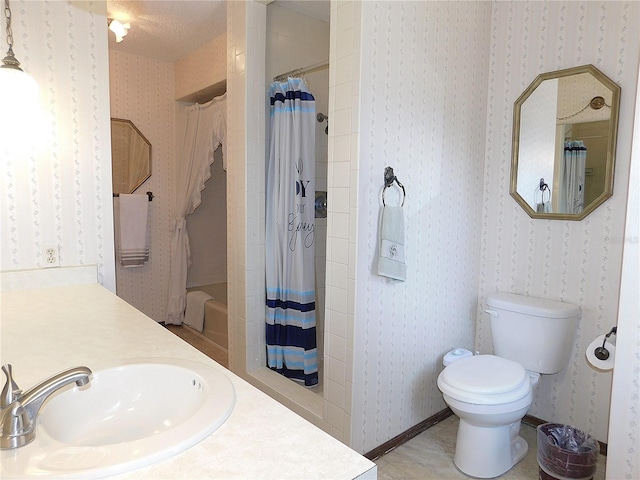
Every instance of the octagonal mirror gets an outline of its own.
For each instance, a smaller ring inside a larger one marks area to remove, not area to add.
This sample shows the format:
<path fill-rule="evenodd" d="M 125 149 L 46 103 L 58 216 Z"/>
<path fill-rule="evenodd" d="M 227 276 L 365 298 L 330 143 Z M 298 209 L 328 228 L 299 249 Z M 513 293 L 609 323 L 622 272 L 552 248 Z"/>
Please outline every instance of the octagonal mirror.
<path fill-rule="evenodd" d="M 113 194 L 131 194 L 145 181 L 151 176 L 151 144 L 130 120 L 111 118 L 112 172 Z"/>
<path fill-rule="evenodd" d="M 615 152 L 621 88 L 591 64 L 578 67 L 541 74 L 533 82 L 514 103 L 514 118 L 510 194 L 532 218 L 571 220 L 582 220 L 613 194 Z"/>

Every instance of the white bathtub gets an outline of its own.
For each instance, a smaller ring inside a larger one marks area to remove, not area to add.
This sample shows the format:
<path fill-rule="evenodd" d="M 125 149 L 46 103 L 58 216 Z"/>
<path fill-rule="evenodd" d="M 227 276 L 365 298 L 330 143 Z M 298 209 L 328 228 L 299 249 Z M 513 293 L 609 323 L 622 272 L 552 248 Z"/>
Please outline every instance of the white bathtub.
<path fill-rule="evenodd" d="M 228 352 L 228 321 L 227 298 L 227 283 L 218 283 L 188 288 L 188 291 L 200 290 L 214 298 L 206 302 L 204 312 L 204 327 L 202 335 L 223 350 Z"/>

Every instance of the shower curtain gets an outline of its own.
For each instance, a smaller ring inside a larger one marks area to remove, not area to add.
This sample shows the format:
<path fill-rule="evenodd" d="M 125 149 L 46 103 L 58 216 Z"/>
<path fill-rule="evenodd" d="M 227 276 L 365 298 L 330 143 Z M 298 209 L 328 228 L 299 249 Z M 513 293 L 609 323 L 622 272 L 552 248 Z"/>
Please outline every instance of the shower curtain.
<path fill-rule="evenodd" d="M 582 212 L 584 205 L 584 185 L 586 161 L 587 149 L 582 141 L 571 141 L 565 143 L 563 163 L 560 170 L 559 183 L 559 212 L 563 213 L 576 214 Z"/>
<path fill-rule="evenodd" d="M 315 183 L 315 101 L 302 79 L 289 78 L 287 82 L 271 84 L 270 93 L 270 144 L 267 168 L 266 207 L 266 339 L 268 367 L 290 378 L 302 382 L 308 387 L 318 383 L 316 340 L 314 240 L 315 218 L 314 209 Z"/>
<path fill-rule="evenodd" d="M 178 179 L 175 211 L 175 216 L 172 221 L 170 267 L 167 300 L 167 311 L 165 323 L 179 325 L 183 323 L 186 304 L 187 270 L 191 263 L 191 256 L 185 216 L 194 212 L 201 202 L 201 193 L 206 182 L 211 176 L 210 166 L 214 159 L 214 152 L 221 144 L 223 156 L 223 167 L 226 172 L 226 93 L 205 104 L 194 104 L 187 109 L 187 121 L 183 138 L 181 154 L 177 163 Z"/>

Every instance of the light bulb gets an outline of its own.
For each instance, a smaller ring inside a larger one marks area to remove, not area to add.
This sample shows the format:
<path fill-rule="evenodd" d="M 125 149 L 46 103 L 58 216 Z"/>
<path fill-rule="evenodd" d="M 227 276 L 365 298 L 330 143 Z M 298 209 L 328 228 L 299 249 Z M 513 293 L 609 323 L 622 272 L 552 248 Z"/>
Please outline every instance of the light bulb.
<path fill-rule="evenodd" d="M 123 24 L 115 19 L 109 20 L 109 29 L 115 34 L 116 42 L 119 43 L 123 40 L 123 37 L 127 35 L 128 31 L 130 28 L 130 24 L 128 23 Z"/>
<path fill-rule="evenodd" d="M 17 138 L 21 137 L 25 131 L 30 132 L 34 116 L 40 109 L 38 84 L 30 75 L 21 70 L 12 68 L 0 68 L 0 103 L 1 107 L 0 112 L 0 140 L 4 142 L 15 142 Z"/>

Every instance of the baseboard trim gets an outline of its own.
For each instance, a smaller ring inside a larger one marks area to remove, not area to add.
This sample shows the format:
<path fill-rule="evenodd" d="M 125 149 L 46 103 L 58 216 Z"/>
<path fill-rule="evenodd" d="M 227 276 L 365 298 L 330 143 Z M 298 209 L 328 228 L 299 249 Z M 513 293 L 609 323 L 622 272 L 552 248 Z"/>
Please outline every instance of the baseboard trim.
<path fill-rule="evenodd" d="M 548 422 L 539 418 L 529 415 L 525 415 L 522 421 L 524 423 L 531 426 L 536 427 L 540 425 Z M 603 442 L 598 441 L 600 449 L 600 454 L 607 456 L 608 444 Z"/>
<path fill-rule="evenodd" d="M 454 414 L 448 407 L 416 425 L 412 427 L 386 442 L 364 454 L 367 459 L 374 461 L 399 446 L 452 415 Z M 536 427 L 540 425 L 549 422 L 530 415 L 525 415 L 522 422 L 530 426 Z M 607 456 L 607 443 L 598 441 L 600 448 L 600 454 Z"/>
<path fill-rule="evenodd" d="M 402 444 L 452 415 L 454 414 L 448 407 L 416 425 L 412 427 L 386 442 L 366 453 L 363 455 L 369 460 L 373 461 L 387 453 Z"/>

